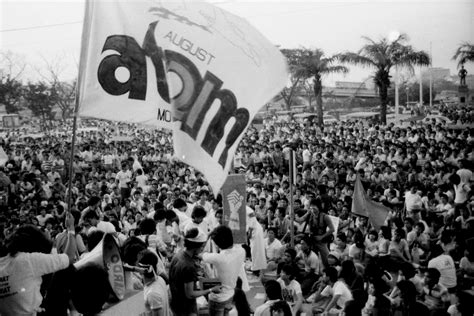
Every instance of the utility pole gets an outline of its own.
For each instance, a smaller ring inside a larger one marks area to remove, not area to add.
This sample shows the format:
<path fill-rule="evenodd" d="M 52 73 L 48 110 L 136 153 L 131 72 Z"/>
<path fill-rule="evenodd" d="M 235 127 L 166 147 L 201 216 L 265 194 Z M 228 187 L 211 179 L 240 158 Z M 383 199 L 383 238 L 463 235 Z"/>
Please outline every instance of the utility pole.
<path fill-rule="evenodd" d="M 432 43 L 430 40 L 430 61 L 429 78 L 429 105 L 431 110 L 433 104 L 432 102 L 433 102 L 432 92 L 433 94 L 432 88 L 433 84 L 432 71 Z"/>

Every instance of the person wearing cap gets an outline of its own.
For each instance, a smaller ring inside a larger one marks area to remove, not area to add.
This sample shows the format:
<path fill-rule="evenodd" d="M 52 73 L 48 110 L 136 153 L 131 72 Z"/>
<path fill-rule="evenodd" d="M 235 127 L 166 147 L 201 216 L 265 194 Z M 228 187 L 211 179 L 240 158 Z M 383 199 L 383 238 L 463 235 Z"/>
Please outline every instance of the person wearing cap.
<path fill-rule="evenodd" d="M 221 286 L 217 285 L 209 289 L 198 289 L 196 286 L 200 270 L 198 263 L 199 259 L 198 255 L 202 252 L 207 240 L 206 234 L 194 226 L 185 232 L 184 237 L 184 248 L 175 255 L 171 261 L 169 270 L 171 299 L 170 305 L 174 315 L 180 316 L 181 315 L 198 315 L 197 298 L 206 295 L 213 293 L 217 294 L 221 292 Z"/>

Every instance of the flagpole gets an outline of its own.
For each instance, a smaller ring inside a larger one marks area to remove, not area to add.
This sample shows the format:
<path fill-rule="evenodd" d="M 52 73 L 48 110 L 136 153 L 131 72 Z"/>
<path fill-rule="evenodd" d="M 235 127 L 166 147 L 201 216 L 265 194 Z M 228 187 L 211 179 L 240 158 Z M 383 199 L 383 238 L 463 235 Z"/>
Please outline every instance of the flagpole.
<path fill-rule="evenodd" d="M 73 167 L 75 148 L 76 139 L 77 121 L 79 102 L 78 91 L 76 91 L 75 105 L 74 108 L 73 127 L 71 144 L 70 157 L 68 175 L 68 184 L 67 189 L 68 187 L 67 208 L 67 209 L 69 213 L 71 209 L 72 195 L 72 180 L 74 172 Z"/>
<path fill-rule="evenodd" d="M 290 209 L 290 244 L 293 249 L 294 246 L 294 217 L 293 196 L 293 192 L 294 172 L 293 168 L 294 162 L 294 152 L 292 148 L 290 148 L 289 170 L 289 181 L 290 195 L 289 199 Z"/>
<path fill-rule="evenodd" d="M 75 151 L 76 135 L 77 127 L 77 119 L 79 108 L 79 101 L 80 91 L 83 79 L 83 75 L 81 71 L 85 65 L 84 66 L 87 51 L 88 47 L 88 38 L 90 31 L 90 13 L 91 8 L 90 7 L 91 3 L 90 0 L 86 0 L 84 7 L 84 19 L 81 40 L 81 44 L 80 59 L 78 67 L 78 77 L 76 85 L 75 98 L 74 110 L 73 119 L 73 127 L 71 145 L 69 166 L 68 175 L 68 182 L 67 189 L 68 187 L 67 206 L 67 212 L 71 212 L 72 202 L 72 182 L 74 173 L 73 168 L 74 159 Z"/>

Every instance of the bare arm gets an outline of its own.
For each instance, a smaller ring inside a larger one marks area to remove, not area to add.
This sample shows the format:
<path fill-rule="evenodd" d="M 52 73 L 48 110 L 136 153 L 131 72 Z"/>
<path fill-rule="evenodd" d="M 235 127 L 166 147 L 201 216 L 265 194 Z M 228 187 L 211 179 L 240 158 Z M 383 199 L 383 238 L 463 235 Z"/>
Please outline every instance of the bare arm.
<path fill-rule="evenodd" d="M 305 220 L 306 222 L 306 220 L 309 215 L 309 211 L 307 211 L 304 215 L 300 217 L 295 214 L 295 222 L 299 223 L 303 223 Z"/>
<path fill-rule="evenodd" d="M 334 295 L 331 300 L 326 307 L 323 313 L 323 314 L 327 315 L 330 310 L 335 306 L 336 306 L 336 304 L 341 295 L 339 293 L 338 295 Z"/>
<path fill-rule="evenodd" d="M 76 240 L 74 226 L 74 218 L 69 211 L 68 213 L 67 211 L 66 217 L 67 239 L 66 245 L 65 248 L 65 254 L 67 254 L 69 258 L 69 263 L 72 264 L 75 262 L 77 250 Z"/>
<path fill-rule="evenodd" d="M 331 220 L 327 214 L 326 216 L 325 214 L 324 219 L 328 228 L 327 232 L 323 235 L 323 239 L 324 238 L 334 233 L 335 229 L 334 230 L 334 226 Z"/>
<path fill-rule="evenodd" d="M 161 308 L 157 309 L 155 309 L 151 311 L 151 316 L 165 316 L 164 313 L 163 309 Z"/>
<path fill-rule="evenodd" d="M 298 293 L 300 294 L 297 294 L 297 298 L 292 312 L 294 316 L 298 315 L 301 309 L 303 302 L 303 298 L 302 293 Z"/>
<path fill-rule="evenodd" d="M 205 295 L 212 293 L 210 292 L 218 293 L 220 292 L 221 286 L 216 286 L 210 289 L 204 290 L 194 290 L 194 282 L 187 282 L 189 283 L 185 283 L 185 294 L 188 299 L 192 299 Z"/>

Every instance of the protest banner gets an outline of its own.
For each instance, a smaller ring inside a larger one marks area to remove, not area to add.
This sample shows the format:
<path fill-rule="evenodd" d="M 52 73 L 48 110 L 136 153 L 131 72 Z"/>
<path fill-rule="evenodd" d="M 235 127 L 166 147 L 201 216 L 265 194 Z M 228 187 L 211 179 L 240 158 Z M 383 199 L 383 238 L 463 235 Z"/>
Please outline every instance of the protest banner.
<path fill-rule="evenodd" d="M 234 239 L 234 243 L 247 243 L 246 232 L 246 184 L 244 175 L 229 175 L 222 188 L 223 194 L 222 193 L 223 198 L 224 224 L 228 226 L 232 231 Z"/>
<path fill-rule="evenodd" d="M 278 49 L 244 20 L 213 5 L 203 2 L 117 1 L 88 1 L 84 25 L 78 86 L 80 116 L 152 125 L 173 129 L 173 138 L 175 157 L 203 172 L 215 195 L 219 191 L 228 174 L 235 151 L 246 129 L 259 109 L 285 86 L 288 78 L 285 59 Z"/>
<path fill-rule="evenodd" d="M 353 214 L 365 217 L 367 217 L 369 222 L 377 232 L 383 225 L 390 211 L 388 207 L 373 201 L 368 197 L 363 187 L 359 176 L 357 176 L 355 184 L 351 209 Z"/>

